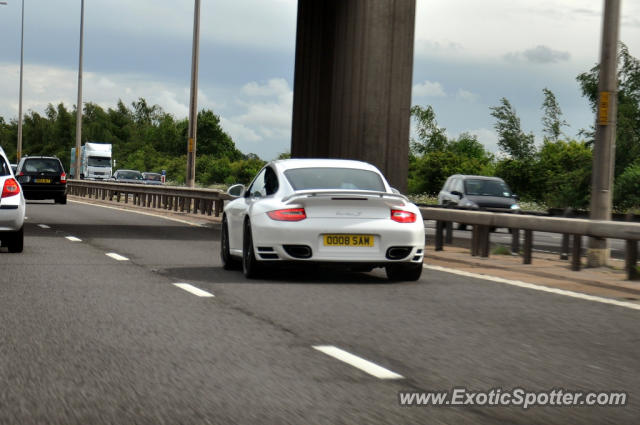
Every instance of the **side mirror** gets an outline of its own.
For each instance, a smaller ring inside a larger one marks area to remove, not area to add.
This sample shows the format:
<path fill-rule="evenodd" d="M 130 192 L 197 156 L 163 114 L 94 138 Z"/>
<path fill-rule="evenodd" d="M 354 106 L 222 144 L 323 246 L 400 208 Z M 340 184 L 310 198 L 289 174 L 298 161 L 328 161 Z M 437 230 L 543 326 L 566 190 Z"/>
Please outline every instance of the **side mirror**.
<path fill-rule="evenodd" d="M 451 194 L 454 195 L 458 196 L 460 199 L 463 198 L 463 194 L 461 192 L 457 191 L 453 190 L 455 191 L 451 191 Z"/>
<path fill-rule="evenodd" d="M 241 197 L 245 194 L 245 189 L 244 185 L 240 184 L 236 184 L 229 187 L 226 193 L 231 196 L 234 197 Z"/>

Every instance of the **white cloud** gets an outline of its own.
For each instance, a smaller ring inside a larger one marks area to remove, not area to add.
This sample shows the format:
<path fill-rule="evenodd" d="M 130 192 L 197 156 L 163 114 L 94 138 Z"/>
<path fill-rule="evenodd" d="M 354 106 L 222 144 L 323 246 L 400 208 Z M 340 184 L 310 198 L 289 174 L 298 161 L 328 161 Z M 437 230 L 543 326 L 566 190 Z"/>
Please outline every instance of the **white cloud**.
<path fill-rule="evenodd" d="M 485 128 L 477 128 L 479 129 L 469 130 L 468 133 L 477 136 L 479 142 L 483 144 L 486 150 L 493 153 L 496 153 L 500 150 L 497 143 L 499 138 L 497 133 L 494 130 Z"/>
<path fill-rule="evenodd" d="M 446 94 L 442 85 L 438 82 L 425 81 L 422 83 L 414 84 L 412 92 L 413 96 L 418 97 L 446 97 Z"/>
<path fill-rule="evenodd" d="M 474 102 L 478 100 L 479 96 L 473 92 L 462 89 L 458 89 L 456 96 L 457 99 L 467 102 Z"/>
<path fill-rule="evenodd" d="M 242 88 L 242 93 L 248 96 L 259 96 L 263 97 L 274 96 L 279 96 L 283 94 L 287 95 L 291 91 L 286 80 L 284 79 L 281 78 L 277 79 L 270 79 L 267 83 L 262 85 L 255 81 L 245 84 Z"/>
<path fill-rule="evenodd" d="M 145 98 L 150 104 L 158 104 L 167 112 L 175 115 L 178 119 L 185 118 L 188 114 L 188 102 L 189 98 L 188 87 L 164 82 L 150 80 L 138 75 L 122 74 L 114 74 L 110 75 L 91 72 L 84 72 L 83 77 L 83 102 L 93 102 L 106 108 L 115 106 L 120 98 L 127 105 L 141 97 Z M 23 111 L 33 111 L 42 113 L 48 104 L 64 103 L 70 110 L 77 102 L 77 71 L 47 66 L 33 65 L 24 65 Z M 6 119 L 17 118 L 18 112 L 18 89 L 19 74 L 13 65 L 0 64 L 0 72 L 5 78 L 0 79 L 0 98 L 15 100 L 0 103 L 0 115 Z M 205 94 L 200 92 L 200 105 L 212 105 Z"/>
<path fill-rule="evenodd" d="M 265 83 L 250 82 L 244 85 L 241 90 L 242 97 L 238 99 L 238 105 L 243 109 L 242 113 L 230 117 L 225 121 L 228 126 L 228 130 L 234 139 L 238 141 L 261 142 L 265 141 L 285 143 L 289 143 L 292 114 L 293 93 L 285 79 L 271 79 Z M 283 146 L 284 150 L 288 146 Z"/>
<path fill-rule="evenodd" d="M 517 61 L 524 60 L 531 63 L 542 64 L 555 63 L 563 61 L 567 61 L 571 58 L 569 52 L 555 50 L 547 46 L 540 45 L 533 48 L 527 49 L 521 52 L 512 52 L 504 55 L 504 58 L 509 61 Z"/>

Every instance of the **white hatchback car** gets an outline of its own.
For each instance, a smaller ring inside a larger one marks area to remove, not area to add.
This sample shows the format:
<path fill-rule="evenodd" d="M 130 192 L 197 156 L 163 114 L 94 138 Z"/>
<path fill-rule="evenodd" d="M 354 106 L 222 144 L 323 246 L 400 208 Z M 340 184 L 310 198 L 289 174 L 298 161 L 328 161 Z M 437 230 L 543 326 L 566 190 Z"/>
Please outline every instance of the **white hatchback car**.
<path fill-rule="evenodd" d="M 389 280 L 418 280 L 422 272 L 425 240 L 424 224 L 419 209 L 404 196 L 391 188 L 384 177 L 376 167 L 360 161 L 328 159 L 289 159 L 270 162 L 260 171 L 246 190 L 242 185 L 232 186 L 227 193 L 237 197 L 224 207 L 221 238 L 221 259 L 226 270 L 241 266 L 246 277 L 257 277 L 265 263 L 292 262 L 306 262 L 342 265 L 352 269 L 365 271 L 384 266 Z"/>
<path fill-rule="evenodd" d="M 16 180 L 8 160 L 2 148 L 0 146 L 0 187 L 2 190 L 0 198 L 0 239 L 2 246 L 7 246 L 10 252 L 18 253 L 23 251 L 23 227 L 26 207 L 25 200 L 20 184 Z"/>

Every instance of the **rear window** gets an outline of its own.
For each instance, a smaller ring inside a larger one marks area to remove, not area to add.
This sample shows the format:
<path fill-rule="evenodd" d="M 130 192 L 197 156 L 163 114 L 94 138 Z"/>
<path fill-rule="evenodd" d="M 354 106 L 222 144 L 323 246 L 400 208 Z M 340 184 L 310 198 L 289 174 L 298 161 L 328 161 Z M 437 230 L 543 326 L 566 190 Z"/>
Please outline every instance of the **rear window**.
<path fill-rule="evenodd" d="M 9 164 L 7 164 L 3 157 L 0 156 L 0 176 L 6 176 L 11 174 L 11 172 Z"/>
<path fill-rule="evenodd" d="M 143 175 L 145 180 L 160 181 L 161 181 L 161 175 L 159 174 L 145 174 Z"/>
<path fill-rule="evenodd" d="M 306 168 L 292 169 L 285 171 L 285 175 L 294 190 L 331 189 L 365 190 L 378 191 L 386 191 L 384 184 L 379 174 L 373 171 L 348 168 L 331 168 L 319 167 L 317 168 Z"/>
<path fill-rule="evenodd" d="M 118 178 L 125 179 L 129 179 L 140 180 L 143 178 L 142 177 L 141 173 L 134 171 L 119 171 L 118 174 Z"/>
<path fill-rule="evenodd" d="M 60 161 L 56 159 L 50 158 L 34 158 L 25 160 L 22 171 L 27 172 L 43 172 L 58 173 L 62 172 Z"/>
<path fill-rule="evenodd" d="M 511 192 L 508 186 L 503 181 L 489 180 L 479 180 L 466 180 L 465 185 L 466 193 L 469 195 L 489 196 L 504 197 L 511 197 Z"/>

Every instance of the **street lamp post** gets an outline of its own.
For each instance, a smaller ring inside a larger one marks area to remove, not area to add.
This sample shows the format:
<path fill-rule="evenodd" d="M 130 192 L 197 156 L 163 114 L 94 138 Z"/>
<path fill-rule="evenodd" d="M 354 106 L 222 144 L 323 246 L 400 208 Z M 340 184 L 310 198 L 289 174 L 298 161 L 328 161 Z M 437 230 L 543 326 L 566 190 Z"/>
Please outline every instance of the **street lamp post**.
<path fill-rule="evenodd" d="M 614 175 L 615 153 L 615 144 L 617 117 L 617 54 L 620 11 L 620 0 L 604 0 L 601 55 L 598 86 L 599 100 L 596 121 L 596 134 L 593 152 L 593 165 L 590 220 L 611 220 L 611 204 Z M 588 266 L 593 267 L 606 266 L 609 256 L 609 250 L 607 240 L 602 238 L 590 237 L 587 254 Z"/>
<path fill-rule="evenodd" d="M 75 160 L 75 166 L 74 179 L 80 179 L 80 169 L 81 171 L 80 162 L 81 136 L 82 124 L 82 75 L 83 53 L 83 37 L 84 15 L 84 0 L 81 0 L 81 9 L 80 32 L 79 57 L 78 78 L 77 110 L 76 113 L 76 137 Z"/>
<path fill-rule="evenodd" d="M 23 69 L 24 35 L 24 0 L 22 0 L 22 9 L 21 32 L 21 42 L 20 65 L 19 90 L 18 132 L 17 149 L 16 155 L 17 159 L 16 161 L 19 162 L 21 158 L 22 154 L 22 136 L 23 116 L 22 111 L 23 89 Z"/>
<path fill-rule="evenodd" d="M 195 0 L 194 11 L 193 43 L 192 46 L 192 64 L 190 97 L 187 158 L 186 183 L 187 187 L 195 187 L 195 170 L 196 148 L 197 124 L 197 101 L 198 79 L 199 43 L 200 11 L 200 0 Z"/>

